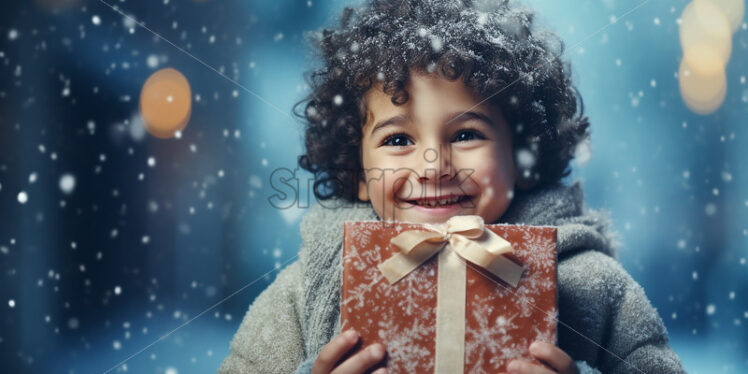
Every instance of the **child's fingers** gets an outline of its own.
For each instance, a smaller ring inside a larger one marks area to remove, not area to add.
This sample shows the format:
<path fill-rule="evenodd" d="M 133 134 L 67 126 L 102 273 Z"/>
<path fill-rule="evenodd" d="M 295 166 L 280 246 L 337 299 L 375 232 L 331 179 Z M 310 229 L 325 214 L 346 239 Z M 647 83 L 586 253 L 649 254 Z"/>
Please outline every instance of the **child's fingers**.
<path fill-rule="evenodd" d="M 525 361 L 521 360 L 512 360 L 509 364 L 507 368 L 507 373 L 510 374 L 555 374 L 555 372 L 545 367 Z"/>
<path fill-rule="evenodd" d="M 347 352 L 353 347 L 358 340 L 358 333 L 351 329 L 338 335 L 322 348 L 313 366 L 312 373 L 329 373 L 334 369 L 336 364 L 343 356 Z"/>
<path fill-rule="evenodd" d="M 576 374 L 576 367 L 571 357 L 562 350 L 553 344 L 541 341 L 537 341 L 530 345 L 530 353 L 536 358 L 544 362 L 557 372 L 563 374 Z"/>
<path fill-rule="evenodd" d="M 331 374 L 342 374 L 363 373 L 375 365 L 384 358 L 386 352 L 384 346 L 378 343 L 376 343 L 369 346 L 357 353 L 335 368 Z"/>

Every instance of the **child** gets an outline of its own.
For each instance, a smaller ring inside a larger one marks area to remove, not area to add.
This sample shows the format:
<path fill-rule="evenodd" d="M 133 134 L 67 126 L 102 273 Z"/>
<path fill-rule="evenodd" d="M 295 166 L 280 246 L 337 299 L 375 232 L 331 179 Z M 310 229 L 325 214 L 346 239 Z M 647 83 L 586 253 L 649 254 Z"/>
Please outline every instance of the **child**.
<path fill-rule="evenodd" d="M 558 346 L 541 341 L 530 345 L 530 353 L 546 366 L 514 359 L 508 371 L 522 373 L 685 373 L 676 354 L 670 349 L 664 324 L 642 289 L 616 261 L 617 239 L 606 214 L 585 208 L 579 181 L 567 187 L 561 183 L 577 145 L 587 139 L 589 125 L 570 79 L 569 69 L 558 59 L 562 46 L 551 34 L 532 30 L 532 13 L 504 2 L 483 8 L 470 2 L 393 0 L 372 2 L 359 10 L 345 9 L 339 30 L 323 30 L 317 44 L 326 65 L 312 75 L 310 96 L 306 100 L 306 154 L 299 158 L 301 166 L 315 174 L 314 192 L 319 201 L 301 220 L 302 245 L 298 260 L 281 271 L 275 280 L 251 305 L 231 343 L 231 352 L 218 371 L 222 373 L 363 373 L 381 362 L 386 347 L 375 343 L 349 358 L 345 356 L 358 341 L 355 332 L 341 333 L 339 308 L 342 265 L 343 222 L 347 220 L 390 220 L 420 222 L 443 222 L 453 215 L 478 214 L 487 222 L 558 226 Z"/>

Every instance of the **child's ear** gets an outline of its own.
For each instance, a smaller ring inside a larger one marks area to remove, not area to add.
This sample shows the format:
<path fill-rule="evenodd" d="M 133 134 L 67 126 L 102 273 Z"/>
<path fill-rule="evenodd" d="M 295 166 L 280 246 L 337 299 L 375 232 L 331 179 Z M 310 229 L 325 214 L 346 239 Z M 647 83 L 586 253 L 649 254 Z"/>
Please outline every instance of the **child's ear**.
<path fill-rule="evenodd" d="M 358 196 L 359 200 L 364 201 L 368 201 L 370 200 L 368 192 L 368 187 L 366 182 L 363 178 L 359 180 L 358 192 Z"/>

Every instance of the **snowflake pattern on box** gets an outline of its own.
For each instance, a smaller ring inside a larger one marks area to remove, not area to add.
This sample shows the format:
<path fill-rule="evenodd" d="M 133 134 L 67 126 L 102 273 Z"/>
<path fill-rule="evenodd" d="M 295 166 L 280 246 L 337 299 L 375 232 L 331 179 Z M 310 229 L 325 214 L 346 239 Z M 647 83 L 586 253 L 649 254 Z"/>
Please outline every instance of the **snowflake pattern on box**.
<path fill-rule="evenodd" d="M 358 350 L 379 341 L 387 347 L 386 364 L 390 373 L 433 373 L 436 325 L 438 255 L 434 256 L 393 285 L 388 283 L 377 266 L 398 251 L 388 240 L 405 230 L 422 229 L 420 225 L 412 223 L 385 223 L 377 221 L 360 222 L 348 221 L 344 225 L 343 266 L 343 281 L 341 293 L 341 327 L 343 331 L 354 327 L 361 335 L 363 343 Z M 533 340 L 541 340 L 556 344 L 557 299 L 556 284 L 556 227 L 536 226 L 496 224 L 485 226 L 513 244 L 514 252 L 509 258 L 526 267 L 517 288 L 513 288 L 474 264 L 467 262 L 465 326 L 465 373 L 493 373 L 504 371 L 509 361 L 516 358 L 533 361 L 528 349 Z"/>

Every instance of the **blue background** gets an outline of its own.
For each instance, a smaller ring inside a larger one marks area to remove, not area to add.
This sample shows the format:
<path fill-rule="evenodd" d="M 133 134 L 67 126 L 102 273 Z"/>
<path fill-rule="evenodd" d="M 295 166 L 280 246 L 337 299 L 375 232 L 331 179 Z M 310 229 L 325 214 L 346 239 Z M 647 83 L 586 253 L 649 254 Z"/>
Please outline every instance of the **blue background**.
<path fill-rule="evenodd" d="M 305 208 L 274 209 L 269 203 L 271 172 L 283 168 L 293 172 L 302 149 L 301 123 L 291 116 L 291 107 L 308 92 L 301 74 L 315 64 L 300 33 L 336 23 L 344 1 L 106 1 L 144 24 L 132 23 L 101 1 L 85 0 L 4 2 L 0 25 L 0 350 L 3 372 L 99 372 L 176 373 L 215 372 L 248 306 L 282 268 L 295 259 L 300 241 L 298 225 Z M 687 1 L 614 1 L 533 1 L 539 26 L 560 33 L 592 125 L 592 158 L 586 165 L 573 164 L 573 173 L 564 182 L 582 179 L 587 207 L 609 209 L 624 242 L 619 260 L 644 289 L 666 324 L 672 345 L 690 373 L 748 373 L 748 249 L 748 180 L 744 164 L 748 154 L 746 62 L 746 23 L 733 36 L 733 52 L 727 68 L 728 94 L 722 107 L 708 117 L 691 113 L 681 101 L 676 75 L 681 57 L 677 20 Z M 191 120 L 180 139 L 161 140 L 144 135 L 136 112 L 140 88 L 151 73 L 163 67 L 175 67 L 189 79 L 194 99 Z M 309 175 L 299 171 L 300 203 L 313 203 L 307 185 Z M 75 176 L 74 192 L 66 194 L 58 187 L 61 175 Z M 46 3 L 72 4 L 53 11 Z M 22 190 L 29 198 L 24 205 L 16 198 Z"/>

